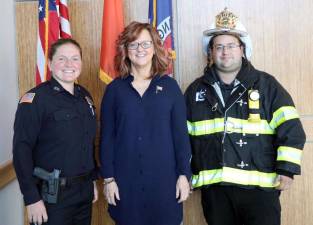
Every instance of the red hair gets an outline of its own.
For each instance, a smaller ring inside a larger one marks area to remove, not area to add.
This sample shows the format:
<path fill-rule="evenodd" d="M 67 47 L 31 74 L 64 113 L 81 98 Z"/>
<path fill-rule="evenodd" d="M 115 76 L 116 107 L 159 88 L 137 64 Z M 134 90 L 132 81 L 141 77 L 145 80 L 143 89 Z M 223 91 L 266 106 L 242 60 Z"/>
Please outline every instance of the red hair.
<path fill-rule="evenodd" d="M 151 73 L 150 79 L 158 74 L 163 76 L 168 67 L 169 61 L 161 40 L 157 32 L 150 24 L 146 23 L 142 23 L 134 21 L 129 24 L 119 36 L 117 43 L 116 53 L 115 60 L 115 69 L 119 72 L 119 76 L 123 78 L 130 74 L 131 66 L 131 62 L 128 56 L 128 52 L 127 45 L 137 39 L 143 30 L 147 30 L 151 37 L 153 43 L 155 54 L 153 55 L 152 62 L 151 70 L 150 75 Z"/>

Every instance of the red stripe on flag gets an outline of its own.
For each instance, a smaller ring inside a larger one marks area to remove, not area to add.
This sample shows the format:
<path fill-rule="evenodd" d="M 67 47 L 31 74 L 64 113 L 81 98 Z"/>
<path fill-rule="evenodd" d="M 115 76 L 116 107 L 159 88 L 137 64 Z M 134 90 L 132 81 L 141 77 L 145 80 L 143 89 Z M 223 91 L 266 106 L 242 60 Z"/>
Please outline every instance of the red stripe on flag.
<path fill-rule="evenodd" d="M 71 38 L 71 35 L 62 31 L 61 30 L 60 36 L 63 38 Z"/>
<path fill-rule="evenodd" d="M 36 78 L 35 82 L 36 80 L 36 84 L 40 84 L 42 82 L 40 76 L 39 69 L 38 71 L 38 66 L 36 66 L 36 75 L 35 80 Z"/>
<path fill-rule="evenodd" d="M 67 20 L 69 20 L 69 14 L 67 5 L 65 5 L 60 2 L 59 8 L 60 16 L 61 16 Z"/>
<path fill-rule="evenodd" d="M 56 5 L 57 3 L 59 13 L 60 27 L 60 37 L 63 38 L 71 38 L 70 24 L 69 21 L 69 14 L 67 4 L 67 0 L 56 0 Z"/>

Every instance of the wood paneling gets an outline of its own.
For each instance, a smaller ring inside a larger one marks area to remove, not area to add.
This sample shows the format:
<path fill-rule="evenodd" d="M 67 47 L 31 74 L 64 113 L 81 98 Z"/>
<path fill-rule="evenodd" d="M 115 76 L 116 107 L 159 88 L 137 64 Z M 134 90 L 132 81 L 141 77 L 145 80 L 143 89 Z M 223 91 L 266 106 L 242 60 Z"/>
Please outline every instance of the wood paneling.
<path fill-rule="evenodd" d="M 123 1 L 124 5 L 125 23 L 126 25 L 130 23 L 129 22 L 133 21 L 148 22 L 148 13 L 149 1 L 145 0 L 137 0 L 133 1 L 129 0 L 125 0 Z"/>
<path fill-rule="evenodd" d="M 308 143 L 313 143 L 313 116 L 303 116 L 301 120 L 304 128 L 306 132 L 306 139 Z"/>
<path fill-rule="evenodd" d="M 31 88 L 35 86 L 36 55 L 37 37 L 37 29 L 38 19 L 37 4 L 39 3 L 33 2 L 25 2 L 21 3 L 16 3 L 16 34 L 18 62 L 18 68 L 19 92 L 20 97 L 27 91 Z"/>
<path fill-rule="evenodd" d="M 0 166 L 0 189 L 7 185 L 9 183 L 16 178 L 16 176 L 13 165 L 11 160 L 1 165 Z"/>
<path fill-rule="evenodd" d="M 201 204 L 201 191 L 199 190 L 195 190 L 184 204 L 184 225 L 206 225 L 205 219 L 203 215 L 203 212 Z"/>
<path fill-rule="evenodd" d="M 175 75 L 183 90 L 197 77 L 201 75 L 206 61 L 202 49 L 202 32 L 207 29 L 212 22 L 215 15 L 224 8 L 226 1 L 228 8 L 238 15 L 250 34 L 253 42 L 253 55 L 251 61 L 256 68 L 266 71 L 275 76 L 291 94 L 300 113 L 307 135 L 308 142 L 304 150 L 302 176 L 296 178 L 292 189 L 282 194 L 283 225 L 302 225 L 311 223 L 313 207 L 311 203 L 313 198 L 310 188 L 313 184 L 310 173 L 313 169 L 313 145 L 313 100 L 312 96 L 313 84 L 313 64 L 311 60 L 313 56 L 313 41 L 311 35 L 313 31 L 312 23 L 313 19 L 313 2 L 309 0 L 278 0 L 274 1 L 268 0 L 262 0 L 248 1 L 244 0 L 228 1 L 213 0 L 209 1 L 203 0 L 192 1 L 188 0 L 173 0 L 174 21 L 175 41 L 177 52 Z M 83 49 L 83 71 L 78 83 L 89 89 L 95 101 L 99 116 L 99 107 L 105 86 L 98 78 L 102 20 L 103 0 L 69 0 L 70 18 L 73 38 L 78 40 Z M 20 95 L 35 85 L 34 77 L 35 71 L 37 30 L 37 2 L 18 2 L 16 6 L 16 17 L 18 62 Z M 205 225 L 200 202 L 200 194 L 197 190 L 184 205 L 184 225 Z M 124 0 L 125 25 L 134 20 L 146 22 L 148 14 L 148 0 Z M 102 194 L 102 184 L 98 183 L 101 199 L 94 205 L 93 216 L 93 225 L 114 225 L 106 212 L 107 206 Z"/>

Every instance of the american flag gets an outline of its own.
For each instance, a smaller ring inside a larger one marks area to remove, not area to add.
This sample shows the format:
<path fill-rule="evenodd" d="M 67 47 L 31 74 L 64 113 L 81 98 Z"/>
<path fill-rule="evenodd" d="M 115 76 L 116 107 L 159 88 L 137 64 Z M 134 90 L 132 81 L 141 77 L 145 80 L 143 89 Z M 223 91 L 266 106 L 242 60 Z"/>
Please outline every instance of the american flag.
<path fill-rule="evenodd" d="M 37 85 L 45 81 L 50 79 L 50 73 L 47 66 L 48 64 L 48 53 L 50 45 L 54 42 L 61 37 L 62 38 L 70 38 L 71 36 L 69 19 L 69 15 L 67 5 L 67 0 L 39 0 L 38 8 L 39 16 L 37 49 L 37 55 L 36 78 L 36 83 Z"/>

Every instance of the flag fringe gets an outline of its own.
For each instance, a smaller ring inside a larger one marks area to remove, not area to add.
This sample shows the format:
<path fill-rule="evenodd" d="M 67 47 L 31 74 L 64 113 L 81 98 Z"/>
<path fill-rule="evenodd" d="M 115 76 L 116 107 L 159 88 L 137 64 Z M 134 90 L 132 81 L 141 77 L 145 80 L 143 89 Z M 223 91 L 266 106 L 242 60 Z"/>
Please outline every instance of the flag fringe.
<path fill-rule="evenodd" d="M 106 84 L 108 85 L 113 79 L 112 78 L 109 74 L 105 73 L 102 69 L 100 69 L 100 73 L 99 76 L 102 81 Z"/>

